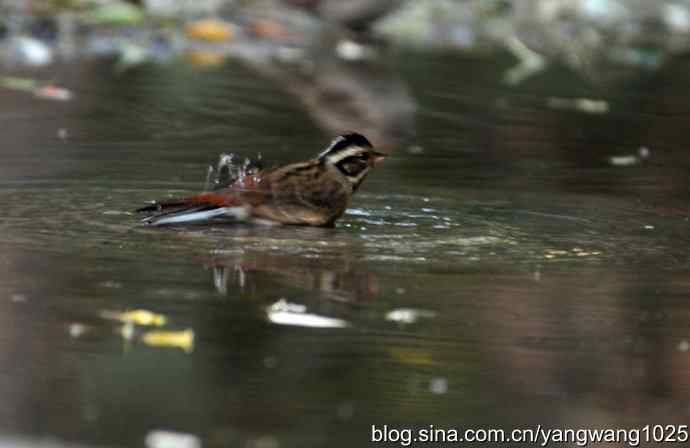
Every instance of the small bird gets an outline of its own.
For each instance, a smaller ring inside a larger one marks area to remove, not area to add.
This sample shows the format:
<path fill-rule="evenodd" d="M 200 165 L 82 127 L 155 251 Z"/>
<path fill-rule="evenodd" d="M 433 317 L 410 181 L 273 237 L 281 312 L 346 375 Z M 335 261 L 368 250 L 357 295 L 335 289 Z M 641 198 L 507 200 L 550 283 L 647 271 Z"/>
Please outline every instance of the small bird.
<path fill-rule="evenodd" d="M 350 203 L 353 194 L 361 184 L 375 163 L 385 158 L 385 154 L 377 152 L 365 137 L 355 132 L 337 137 L 317 158 L 268 170 L 260 170 L 251 175 L 240 176 L 218 189 L 187 197 L 156 202 L 135 211 L 150 213 L 142 222 L 155 226 L 204 221 L 216 218 L 231 218 L 237 221 L 248 221 L 271 224 L 322 226 L 333 226 L 336 220 L 341 217 Z"/>

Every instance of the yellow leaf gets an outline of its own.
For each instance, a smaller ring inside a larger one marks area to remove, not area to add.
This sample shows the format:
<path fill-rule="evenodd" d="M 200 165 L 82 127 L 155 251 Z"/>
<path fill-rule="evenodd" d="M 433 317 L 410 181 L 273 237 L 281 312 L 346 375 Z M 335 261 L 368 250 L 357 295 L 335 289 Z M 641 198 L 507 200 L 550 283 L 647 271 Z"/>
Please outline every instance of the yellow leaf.
<path fill-rule="evenodd" d="M 183 331 L 151 331 L 142 335 L 141 339 L 146 345 L 157 347 L 173 347 L 180 348 L 187 352 L 191 352 L 193 350 L 194 340 L 194 332 L 191 328 Z"/>

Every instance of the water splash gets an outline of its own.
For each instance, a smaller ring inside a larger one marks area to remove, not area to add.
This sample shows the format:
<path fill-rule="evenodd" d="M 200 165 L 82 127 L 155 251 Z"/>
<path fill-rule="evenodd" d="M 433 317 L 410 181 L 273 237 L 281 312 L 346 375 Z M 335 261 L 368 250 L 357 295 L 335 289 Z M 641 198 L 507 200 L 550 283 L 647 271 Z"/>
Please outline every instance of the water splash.
<path fill-rule="evenodd" d="M 253 181 L 258 181 L 257 175 L 263 168 L 263 161 L 260 153 L 253 159 L 248 157 L 241 161 L 239 157 L 233 153 L 224 153 L 220 155 L 216 167 L 209 166 L 204 187 L 205 191 L 214 191 L 225 188 L 237 182 L 241 182 L 248 177 L 253 177 Z"/>

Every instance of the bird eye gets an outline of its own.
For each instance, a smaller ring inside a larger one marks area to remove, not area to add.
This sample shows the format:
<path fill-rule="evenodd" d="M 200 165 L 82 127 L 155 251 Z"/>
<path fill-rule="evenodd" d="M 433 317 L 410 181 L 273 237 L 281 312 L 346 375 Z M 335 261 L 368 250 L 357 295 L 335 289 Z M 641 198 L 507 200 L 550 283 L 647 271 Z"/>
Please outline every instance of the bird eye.
<path fill-rule="evenodd" d="M 360 155 L 360 159 L 365 161 L 369 160 L 370 156 L 368 153 L 364 153 Z"/>

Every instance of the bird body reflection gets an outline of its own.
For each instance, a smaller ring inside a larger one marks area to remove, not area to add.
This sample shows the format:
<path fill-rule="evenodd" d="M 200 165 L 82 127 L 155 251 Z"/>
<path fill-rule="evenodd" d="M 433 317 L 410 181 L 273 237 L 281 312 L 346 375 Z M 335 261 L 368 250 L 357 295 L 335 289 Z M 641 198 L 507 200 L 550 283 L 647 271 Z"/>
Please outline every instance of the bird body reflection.
<path fill-rule="evenodd" d="M 253 295 L 255 278 L 261 274 L 269 274 L 279 282 L 301 289 L 306 292 L 316 292 L 320 297 L 342 302 L 354 303 L 372 301 L 381 293 L 377 277 L 374 273 L 355 270 L 352 261 L 346 258 L 307 258 L 267 252 L 248 252 L 239 255 L 215 258 L 209 263 L 213 270 L 213 285 L 217 292 L 224 296 L 235 290 L 243 294 Z"/>

